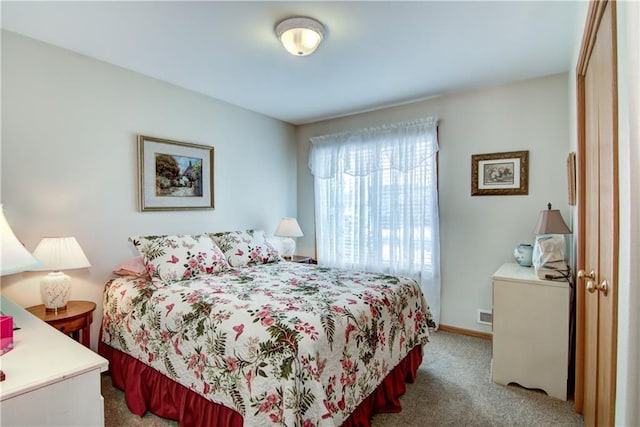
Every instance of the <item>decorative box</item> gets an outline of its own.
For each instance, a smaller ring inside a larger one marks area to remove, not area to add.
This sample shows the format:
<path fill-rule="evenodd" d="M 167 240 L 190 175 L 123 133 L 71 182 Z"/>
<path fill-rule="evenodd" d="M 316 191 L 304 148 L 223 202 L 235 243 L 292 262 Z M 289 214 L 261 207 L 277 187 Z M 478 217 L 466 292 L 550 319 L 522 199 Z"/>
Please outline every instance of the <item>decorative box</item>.
<path fill-rule="evenodd" d="M 1 355 L 9 351 L 13 348 L 13 318 L 10 316 L 1 315 L 0 318 L 0 355 Z"/>

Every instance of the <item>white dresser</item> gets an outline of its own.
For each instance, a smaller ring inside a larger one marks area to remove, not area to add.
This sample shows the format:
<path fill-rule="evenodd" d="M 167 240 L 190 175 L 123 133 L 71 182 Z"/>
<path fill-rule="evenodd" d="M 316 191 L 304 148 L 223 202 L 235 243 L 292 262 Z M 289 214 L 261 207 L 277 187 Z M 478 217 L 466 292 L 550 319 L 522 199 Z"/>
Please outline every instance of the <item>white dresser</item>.
<path fill-rule="evenodd" d="M 492 378 L 495 383 L 506 385 L 513 382 L 527 388 L 542 389 L 549 395 L 563 400 L 567 400 L 567 388 L 569 353 L 570 289 L 568 282 L 550 281 L 538 279 L 533 268 L 522 267 L 515 263 L 506 263 L 493 274 L 493 345 Z"/>
<path fill-rule="evenodd" d="M 104 426 L 104 408 L 101 393 L 100 373 L 107 370 L 108 364 L 107 360 L 57 330 L 4 297 L 0 295 L 0 310 L 6 315 L 12 315 L 19 330 L 14 330 L 14 348 L 0 357 L 0 369 L 6 374 L 6 379 L 0 383 L 0 426 Z"/>

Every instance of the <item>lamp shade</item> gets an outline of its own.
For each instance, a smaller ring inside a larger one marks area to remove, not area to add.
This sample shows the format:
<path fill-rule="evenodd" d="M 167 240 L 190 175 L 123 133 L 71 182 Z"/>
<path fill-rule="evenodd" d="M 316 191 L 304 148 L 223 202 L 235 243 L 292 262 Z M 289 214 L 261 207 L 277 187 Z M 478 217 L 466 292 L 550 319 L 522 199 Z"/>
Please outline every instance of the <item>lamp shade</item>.
<path fill-rule="evenodd" d="M 279 39 L 287 51 L 293 55 L 298 56 L 305 56 L 314 52 L 322 41 L 325 29 L 323 25 L 319 22 L 310 18 L 300 17 L 296 17 L 286 19 L 278 24 L 275 29 L 276 34 Z"/>
<path fill-rule="evenodd" d="M 299 237 L 303 236 L 302 231 L 296 219 L 294 218 L 284 217 L 286 218 L 282 218 L 274 234 L 281 237 Z"/>
<path fill-rule="evenodd" d="M 89 262 L 77 241 L 74 237 L 49 237 L 42 239 L 34 251 L 34 256 L 40 260 L 43 264 L 41 268 L 32 269 L 35 271 L 56 271 L 83 268 L 91 267 Z"/>
<path fill-rule="evenodd" d="M 0 276 L 8 275 L 30 270 L 41 264 L 24 246 L 16 237 L 9 225 L 5 217 L 2 208 L 0 204 L 0 229 L 1 235 L 0 258 Z"/>
<path fill-rule="evenodd" d="M 559 210 L 555 210 L 551 209 L 551 203 L 548 203 L 548 210 L 541 210 L 538 221 L 534 229 L 534 234 L 538 235 L 549 234 L 570 234 L 572 233 L 564 221 Z"/>

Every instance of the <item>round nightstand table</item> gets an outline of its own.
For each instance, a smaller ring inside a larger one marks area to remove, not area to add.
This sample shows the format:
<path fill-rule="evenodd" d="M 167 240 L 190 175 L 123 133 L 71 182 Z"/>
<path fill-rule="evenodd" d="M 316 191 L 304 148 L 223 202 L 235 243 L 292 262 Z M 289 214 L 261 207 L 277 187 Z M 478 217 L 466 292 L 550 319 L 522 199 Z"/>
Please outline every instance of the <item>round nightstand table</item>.
<path fill-rule="evenodd" d="M 69 301 L 66 306 L 66 309 L 55 312 L 46 311 L 44 304 L 25 308 L 30 312 L 58 330 L 73 337 L 77 341 L 90 348 L 90 332 L 89 328 L 92 322 L 92 314 L 96 307 L 95 303 L 88 301 Z M 78 338 L 81 333 L 81 340 Z"/>

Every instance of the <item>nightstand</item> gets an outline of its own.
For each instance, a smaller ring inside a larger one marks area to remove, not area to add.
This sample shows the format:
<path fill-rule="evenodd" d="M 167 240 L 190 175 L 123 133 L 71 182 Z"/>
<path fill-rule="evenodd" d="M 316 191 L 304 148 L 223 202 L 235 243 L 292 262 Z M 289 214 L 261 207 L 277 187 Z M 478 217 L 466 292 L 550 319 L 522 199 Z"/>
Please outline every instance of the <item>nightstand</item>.
<path fill-rule="evenodd" d="M 26 308 L 26 310 L 30 312 L 58 330 L 73 337 L 77 341 L 79 341 L 88 348 L 90 348 L 90 326 L 92 322 L 92 314 L 96 307 L 95 303 L 88 301 L 68 301 L 66 310 L 60 310 L 56 312 L 50 312 L 46 311 L 44 304 L 39 305 Z M 81 340 L 78 338 L 81 333 Z"/>
<path fill-rule="evenodd" d="M 567 387 L 569 356 L 570 286 L 565 282 L 542 280 L 537 277 L 533 268 L 520 266 L 513 263 L 506 263 L 493 274 L 493 341 L 492 379 L 496 383 L 504 385 L 514 382 L 524 387 L 542 389 L 549 395 L 563 400 L 567 400 Z"/>
<path fill-rule="evenodd" d="M 317 264 L 316 260 L 309 256 L 293 255 L 290 261 L 293 262 L 307 264 Z"/>

